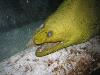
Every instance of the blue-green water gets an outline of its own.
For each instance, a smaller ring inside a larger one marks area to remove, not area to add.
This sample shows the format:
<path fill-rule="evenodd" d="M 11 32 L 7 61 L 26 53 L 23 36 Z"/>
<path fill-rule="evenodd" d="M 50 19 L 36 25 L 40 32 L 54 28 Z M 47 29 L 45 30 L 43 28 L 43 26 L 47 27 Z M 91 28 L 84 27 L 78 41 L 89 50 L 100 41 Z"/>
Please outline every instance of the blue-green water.
<path fill-rule="evenodd" d="M 6 32 L 0 33 L 0 61 L 2 61 L 2 60 L 11 56 L 18 52 L 19 52 L 25 49 L 26 47 L 26 45 L 30 39 L 31 39 L 33 34 L 37 27 L 39 27 L 42 23 L 42 21 L 38 21 L 38 22 L 33 23 L 29 25 L 24 26 L 20 28 L 17 28 L 13 30 Z"/>

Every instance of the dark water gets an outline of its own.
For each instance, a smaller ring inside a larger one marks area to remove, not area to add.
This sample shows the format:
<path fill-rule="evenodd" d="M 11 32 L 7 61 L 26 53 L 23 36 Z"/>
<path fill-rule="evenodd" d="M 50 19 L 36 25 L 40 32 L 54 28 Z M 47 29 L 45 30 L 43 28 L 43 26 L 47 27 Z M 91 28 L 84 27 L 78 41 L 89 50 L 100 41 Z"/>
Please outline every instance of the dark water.
<path fill-rule="evenodd" d="M 62 1 L 63 0 L 0 0 L 0 32 L 6 32 L 12 29 L 24 26 L 25 25 L 27 25 L 33 22 L 34 21 L 47 18 L 52 12 L 54 12 Z"/>
<path fill-rule="evenodd" d="M 19 52 L 25 49 L 28 42 L 32 37 L 34 33 L 34 32 L 36 29 L 37 28 L 41 25 L 42 21 L 38 21 L 36 22 L 35 22 L 29 25 L 21 27 L 22 28 L 17 28 L 13 30 L 7 32 L 1 33 L 0 34 L 0 61 L 2 61 L 2 60 L 11 56 L 18 52 Z"/>

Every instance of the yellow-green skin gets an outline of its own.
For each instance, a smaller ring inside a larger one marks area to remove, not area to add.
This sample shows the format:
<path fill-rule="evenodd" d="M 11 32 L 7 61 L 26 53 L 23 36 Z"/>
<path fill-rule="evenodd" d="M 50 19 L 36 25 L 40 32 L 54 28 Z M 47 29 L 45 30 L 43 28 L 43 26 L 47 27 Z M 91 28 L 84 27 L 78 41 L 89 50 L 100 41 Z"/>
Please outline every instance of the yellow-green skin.
<path fill-rule="evenodd" d="M 61 43 L 55 46 L 42 51 L 41 52 L 37 51 L 36 52 L 36 56 L 41 57 L 47 55 L 51 53 L 53 53 L 63 48 L 73 45 L 78 44 L 84 42 L 88 40 L 93 36 L 95 31 L 96 31 L 96 29 L 95 25 L 97 21 L 97 17 L 95 11 L 95 4 L 94 6 L 95 0 L 64 0 L 64 1 L 57 10 L 56 12 L 47 18 L 44 24 L 44 27 L 42 28 L 37 32 L 36 33 L 34 37 L 33 36 L 33 41 L 37 44 L 41 44 L 53 42 L 64 42 L 62 43 Z M 51 36 L 48 36 L 49 31 L 50 32 L 52 32 Z"/>

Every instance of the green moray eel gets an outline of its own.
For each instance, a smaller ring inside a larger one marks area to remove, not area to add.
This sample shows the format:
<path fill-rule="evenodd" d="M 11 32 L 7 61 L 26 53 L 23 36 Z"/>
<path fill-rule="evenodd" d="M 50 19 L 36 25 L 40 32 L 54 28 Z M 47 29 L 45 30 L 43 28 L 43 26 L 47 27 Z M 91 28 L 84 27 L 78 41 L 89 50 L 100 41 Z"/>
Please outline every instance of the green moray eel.
<path fill-rule="evenodd" d="M 95 1 L 96 0 L 64 0 L 63 2 L 56 11 L 57 12 L 55 12 L 45 20 L 44 25 L 41 29 L 36 32 L 33 38 L 34 43 L 38 45 L 42 45 L 48 43 L 56 43 L 56 45 L 54 45 L 41 51 L 36 50 L 36 55 L 37 57 L 41 57 L 55 52 L 63 48 L 65 48 L 69 46 L 85 42 L 95 35 L 95 34 L 97 31 L 98 19 L 98 15 L 96 14 Z M 100 29 L 100 26 L 99 27 Z"/>

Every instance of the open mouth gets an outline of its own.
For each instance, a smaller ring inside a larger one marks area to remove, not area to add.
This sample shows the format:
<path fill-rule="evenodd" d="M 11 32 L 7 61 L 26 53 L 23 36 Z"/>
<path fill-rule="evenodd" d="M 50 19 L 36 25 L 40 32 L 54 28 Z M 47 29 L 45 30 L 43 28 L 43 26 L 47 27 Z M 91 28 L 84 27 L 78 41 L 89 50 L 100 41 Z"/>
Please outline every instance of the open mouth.
<path fill-rule="evenodd" d="M 61 43 L 63 42 L 53 42 L 51 43 L 46 43 L 39 45 L 36 46 L 38 47 L 37 50 L 39 52 L 41 52 L 47 49 L 49 49 L 56 46 Z"/>

